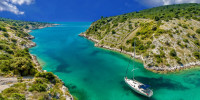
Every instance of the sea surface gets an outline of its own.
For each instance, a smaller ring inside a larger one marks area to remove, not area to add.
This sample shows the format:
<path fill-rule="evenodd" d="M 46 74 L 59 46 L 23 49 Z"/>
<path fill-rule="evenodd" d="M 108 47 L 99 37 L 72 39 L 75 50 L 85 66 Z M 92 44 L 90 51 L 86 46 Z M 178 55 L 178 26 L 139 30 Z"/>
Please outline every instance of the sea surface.
<path fill-rule="evenodd" d="M 31 35 L 35 36 L 34 42 L 36 42 L 37 46 L 30 49 L 31 53 L 37 56 L 40 62 L 43 67 L 43 70 L 47 70 L 48 72 L 52 72 L 62 79 L 68 88 L 72 95 L 76 97 L 80 100 L 149 100 L 200 100 L 200 68 L 196 68 L 176 73 L 166 74 L 159 74 L 153 73 L 143 68 L 143 64 L 137 61 L 133 61 L 129 57 L 119 53 L 107 50 L 100 48 L 94 47 L 94 43 L 82 37 L 77 35 L 85 31 L 90 26 L 91 22 L 58 22 L 62 25 L 31 31 Z M 144 97 L 136 93 L 129 88 L 125 83 L 123 79 L 126 74 L 126 70 L 128 66 L 130 60 L 131 61 L 128 73 L 128 79 L 133 77 L 132 73 L 133 63 L 136 69 L 134 72 L 135 79 L 146 84 L 151 85 L 151 89 L 154 91 L 154 95 L 150 98 Z"/>

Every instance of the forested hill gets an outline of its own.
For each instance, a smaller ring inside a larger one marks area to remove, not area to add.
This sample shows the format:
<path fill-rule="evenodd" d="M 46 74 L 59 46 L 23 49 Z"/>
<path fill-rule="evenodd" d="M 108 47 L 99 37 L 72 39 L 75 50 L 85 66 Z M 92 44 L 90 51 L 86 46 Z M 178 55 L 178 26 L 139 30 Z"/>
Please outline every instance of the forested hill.
<path fill-rule="evenodd" d="M 41 100 L 54 99 L 59 99 L 66 100 L 66 97 L 70 97 L 71 96 L 68 91 L 66 87 L 63 86 L 63 82 L 59 79 L 52 73 L 50 72 L 46 72 L 42 71 L 40 66 L 38 65 L 37 60 L 34 56 L 30 55 L 29 50 L 29 48 L 35 46 L 35 45 L 36 44 L 31 41 L 31 39 L 35 38 L 29 34 L 31 28 L 32 29 L 36 29 L 53 26 L 52 25 L 48 23 L 30 22 L 13 20 L 4 18 L 0 18 L 0 100 L 8 99 L 17 100 L 24 100 L 28 99 L 33 100 L 43 99 Z"/>
<path fill-rule="evenodd" d="M 15 75 L 31 75 L 35 73 L 34 69 L 32 65 L 33 65 L 31 61 L 31 57 L 29 53 L 28 47 L 34 46 L 35 45 L 30 39 L 35 38 L 28 33 L 30 30 L 31 29 L 36 29 L 42 27 L 50 26 L 52 24 L 33 22 L 29 22 L 14 20 L 4 18 L 0 18 L 0 64 L 1 74 L 4 75 L 4 74 L 6 75 L 9 73 Z M 21 63 L 22 65 L 19 66 L 17 63 Z M 20 66 L 24 68 L 22 69 L 18 68 L 21 67 Z"/>
<path fill-rule="evenodd" d="M 81 35 L 86 37 L 96 42 L 96 46 L 100 46 L 106 48 L 130 54 L 133 52 L 133 44 L 136 39 L 136 45 L 137 57 L 143 60 L 145 68 L 156 71 L 173 71 L 179 69 L 190 67 L 194 65 L 200 65 L 200 41 L 199 43 L 200 37 L 200 4 L 178 4 L 176 5 L 169 5 L 148 9 L 137 12 L 134 12 L 112 17 L 103 17 L 99 20 L 93 23 L 87 31 L 81 34 Z"/>

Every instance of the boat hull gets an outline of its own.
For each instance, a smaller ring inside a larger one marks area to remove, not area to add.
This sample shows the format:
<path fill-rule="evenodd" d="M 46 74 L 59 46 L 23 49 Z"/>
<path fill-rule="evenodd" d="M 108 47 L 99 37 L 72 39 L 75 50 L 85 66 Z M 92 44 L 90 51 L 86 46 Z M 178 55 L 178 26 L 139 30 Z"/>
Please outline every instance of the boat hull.
<path fill-rule="evenodd" d="M 133 90 L 139 94 L 147 97 L 151 97 L 153 95 L 153 91 L 152 93 L 148 95 L 148 94 L 140 92 L 140 91 L 132 87 L 131 84 L 128 83 L 126 78 L 124 78 L 126 84 Z"/>

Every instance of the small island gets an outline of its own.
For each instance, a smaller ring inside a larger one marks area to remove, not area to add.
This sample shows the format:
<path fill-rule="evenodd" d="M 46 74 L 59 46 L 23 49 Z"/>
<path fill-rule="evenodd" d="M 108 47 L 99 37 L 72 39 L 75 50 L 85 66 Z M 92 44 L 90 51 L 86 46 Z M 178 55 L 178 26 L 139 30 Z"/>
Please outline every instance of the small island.
<path fill-rule="evenodd" d="M 145 68 L 154 72 L 160 72 L 162 73 L 178 71 L 180 70 L 189 68 L 200 65 L 200 27 L 199 29 L 200 23 L 200 19 L 199 15 L 200 11 L 200 4 L 195 4 L 183 4 L 169 5 L 148 9 L 137 12 L 134 12 L 112 17 L 102 17 L 97 21 L 92 23 L 89 29 L 85 32 L 80 34 L 80 36 L 83 36 L 95 42 L 95 46 L 96 46 L 116 51 L 129 55 L 133 56 L 133 46 L 135 40 L 136 42 L 136 58 L 141 59 L 143 62 Z"/>

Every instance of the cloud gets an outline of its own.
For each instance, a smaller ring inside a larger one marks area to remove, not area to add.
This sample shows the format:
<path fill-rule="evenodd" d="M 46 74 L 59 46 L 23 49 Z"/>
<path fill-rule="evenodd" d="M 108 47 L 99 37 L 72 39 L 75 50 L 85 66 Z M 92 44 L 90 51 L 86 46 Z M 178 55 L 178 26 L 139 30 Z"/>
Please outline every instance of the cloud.
<path fill-rule="evenodd" d="M 11 3 L 20 5 L 25 4 L 29 5 L 30 4 L 34 1 L 32 0 L 6 0 L 8 1 L 12 2 Z"/>
<path fill-rule="evenodd" d="M 153 7 L 165 5 L 177 4 L 188 3 L 200 3 L 200 0 L 135 0 L 145 6 L 149 7 Z"/>
<path fill-rule="evenodd" d="M 0 0 L 0 11 L 8 11 L 18 15 L 20 15 L 24 14 L 24 12 L 19 10 L 17 6 L 19 6 L 24 5 L 22 4 L 28 5 L 34 2 L 32 1 L 34 0 Z"/>

